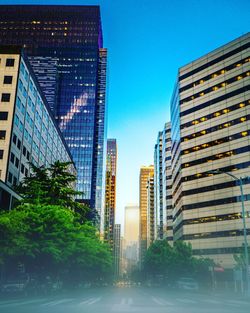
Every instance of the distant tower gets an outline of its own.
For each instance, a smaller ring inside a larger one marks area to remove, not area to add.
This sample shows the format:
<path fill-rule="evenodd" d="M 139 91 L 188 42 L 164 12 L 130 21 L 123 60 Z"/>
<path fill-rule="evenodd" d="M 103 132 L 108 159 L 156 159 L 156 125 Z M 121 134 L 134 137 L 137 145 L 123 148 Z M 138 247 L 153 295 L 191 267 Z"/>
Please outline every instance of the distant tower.
<path fill-rule="evenodd" d="M 117 157 L 117 146 L 116 139 L 108 139 L 107 144 L 106 168 L 106 180 L 105 199 L 105 203 L 104 226 L 104 240 L 109 243 L 113 250 L 114 228 L 115 218 L 116 196 L 116 179 Z"/>
<path fill-rule="evenodd" d="M 156 238 L 156 218 L 154 200 L 154 175 L 150 175 L 148 178 L 147 185 L 147 248 L 153 243 Z"/>
<path fill-rule="evenodd" d="M 145 166 L 141 167 L 140 172 L 140 178 L 139 183 L 140 187 L 139 202 L 139 207 L 140 213 L 139 218 L 139 234 L 140 246 L 139 253 L 140 265 L 142 264 L 143 258 L 145 253 L 147 249 L 147 206 L 148 202 L 147 195 L 147 185 L 149 177 L 153 177 L 154 173 L 154 166 L 152 165 L 150 166 Z"/>
<path fill-rule="evenodd" d="M 114 255 L 115 273 L 115 278 L 119 278 L 121 274 L 121 225 L 119 224 L 115 224 L 114 227 Z"/>
<path fill-rule="evenodd" d="M 136 267 L 139 260 L 139 209 L 138 205 L 127 205 L 125 208 L 125 218 L 124 241 L 124 245 L 123 250 L 124 260 L 125 266 L 124 266 L 127 273 L 128 274 Z"/>

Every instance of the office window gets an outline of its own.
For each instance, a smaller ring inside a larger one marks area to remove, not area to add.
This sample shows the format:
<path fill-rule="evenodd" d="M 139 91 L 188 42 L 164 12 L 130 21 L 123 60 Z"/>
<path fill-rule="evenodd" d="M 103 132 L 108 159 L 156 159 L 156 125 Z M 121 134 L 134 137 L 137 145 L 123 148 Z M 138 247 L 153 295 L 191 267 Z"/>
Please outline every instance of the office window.
<path fill-rule="evenodd" d="M 6 136 L 6 131 L 4 130 L 0 130 L 0 140 L 5 140 Z"/>
<path fill-rule="evenodd" d="M 11 172 L 9 172 L 8 177 L 8 182 L 11 183 L 12 183 L 13 176 Z"/>
<path fill-rule="evenodd" d="M 21 146 L 21 142 L 18 138 L 17 145 L 17 146 L 20 151 Z"/>
<path fill-rule="evenodd" d="M 3 159 L 4 150 L 0 150 L 0 159 Z"/>
<path fill-rule="evenodd" d="M 9 102 L 10 100 L 10 93 L 2 93 L 1 100 L 3 102 Z"/>
<path fill-rule="evenodd" d="M 24 166 L 25 165 L 21 164 L 21 173 L 24 174 Z"/>
<path fill-rule="evenodd" d="M 15 165 L 18 169 L 19 165 L 19 159 L 17 157 L 15 161 Z"/>
<path fill-rule="evenodd" d="M 15 156 L 11 151 L 10 160 L 14 165 Z"/>
<path fill-rule="evenodd" d="M 17 179 L 14 175 L 13 180 L 13 185 L 16 186 L 17 184 Z"/>
<path fill-rule="evenodd" d="M 4 76 L 4 84 L 12 84 L 12 82 L 13 76 Z"/>
<path fill-rule="evenodd" d="M 7 58 L 6 61 L 6 67 L 13 67 L 15 63 L 15 59 L 11 58 Z"/>
<path fill-rule="evenodd" d="M 8 118 L 8 112 L 0 112 L 0 120 L 7 120 Z"/>
<path fill-rule="evenodd" d="M 13 137 L 13 141 L 15 145 L 17 141 L 17 137 L 14 133 Z"/>

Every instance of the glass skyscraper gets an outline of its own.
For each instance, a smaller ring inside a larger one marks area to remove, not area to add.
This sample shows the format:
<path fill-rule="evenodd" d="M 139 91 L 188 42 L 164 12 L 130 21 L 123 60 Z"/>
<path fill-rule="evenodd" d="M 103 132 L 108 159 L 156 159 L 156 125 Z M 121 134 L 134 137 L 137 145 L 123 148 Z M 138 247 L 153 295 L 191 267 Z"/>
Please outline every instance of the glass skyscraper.
<path fill-rule="evenodd" d="M 17 5 L 11 6 L 1 5 L 0 10 L 0 44 L 21 45 L 25 47 L 31 64 L 47 100 L 54 114 L 75 162 L 78 175 L 77 188 L 82 194 L 78 200 L 89 204 L 92 209 L 90 217 L 99 216 L 94 213 L 101 214 L 103 189 L 103 161 L 105 134 L 106 70 L 107 52 L 103 47 L 102 30 L 99 6 L 43 6 Z"/>

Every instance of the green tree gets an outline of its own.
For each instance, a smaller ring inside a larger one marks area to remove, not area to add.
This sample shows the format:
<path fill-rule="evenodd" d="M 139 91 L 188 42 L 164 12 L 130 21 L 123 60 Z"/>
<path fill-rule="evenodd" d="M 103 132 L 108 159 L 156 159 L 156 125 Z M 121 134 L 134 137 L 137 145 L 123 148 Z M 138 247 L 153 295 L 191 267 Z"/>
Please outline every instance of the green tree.
<path fill-rule="evenodd" d="M 21 262 L 29 273 L 34 273 L 42 280 L 48 275 L 52 278 L 59 278 L 65 281 L 73 283 L 106 278 L 110 272 L 112 267 L 112 257 L 107 246 L 100 241 L 95 228 L 92 225 L 79 223 L 77 215 L 73 212 L 61 206 L 50 205 L 24 204 L 9 212 L 6 212 L 0 215 L 0 257 L 1 263 L 8 267 L 9 264 L 15 268 Z M 9 271 L 13 271 L 12 267 Z"/>
<path fill-rule="evenodd" d="M 71 162 L 63 162 L 57 161 L 46 169 L 44 166 L 38 167 L 33 164 L 30 164 L 31 168 L 31 174 L 29 177 L 25 177 L 21 183 L 17 188 L 17 190 L 23 199 L 20 203 L 25 204 L 52 205 L 62 206 L 78 213 L 79 219 L 82 223 L 86 219 L 86 215 L 89 210 L 87 206 L 75 201 L 75 196 L 82 194 L 74 189 L 76 181 L 76 176 L 70 172 Z"/>

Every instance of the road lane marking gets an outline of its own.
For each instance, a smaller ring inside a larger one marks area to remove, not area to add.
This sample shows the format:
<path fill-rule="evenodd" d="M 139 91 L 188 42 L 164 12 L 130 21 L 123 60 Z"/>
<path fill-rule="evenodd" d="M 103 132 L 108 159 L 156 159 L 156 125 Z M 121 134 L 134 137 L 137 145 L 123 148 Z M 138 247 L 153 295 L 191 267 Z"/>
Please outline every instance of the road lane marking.
<path fill-rule="evenodd" d="M 42 304 L 41 306 L 54 306 L 68 302 L 72 302 L 74 299 L 71 298 L 69 299 L 56 300 Z"/>
<path fill-rule="evenodd" d="M 188 299 L 184 299 L 176 298 L 177 301 L 188 304 L 194 304 L 198 302 Z"/>
<path fill-rule="evenodd" d="M 206 302 L 212 304 L 222 304 L 222 302 L 220 301 L 209 299 L 204 299 L 200 301 Z"/>
<path fill-rule="evenodd" d="M 171 306 L 174 304 L 163 299 L 154 297 L 151 297 L 152 300 L 157 304 L 162 306 L 166 306 L 167 305 Z"/>
<path fill-rule="evenodd" d="M 95 300 L 97 298 L 89 298 L 87 299 L 86 299 L 83 301 L 79 303 L 79 305 L 83 305 L 88 304 Z"/>
<path fill-rule="evenodd" d="M 101 299 L 101 297 L 97 298 L 96 298 L 91 301 L 88 302 L 87 305 L 91 305 L 100 301 Z"/>
<path fill-rule="evenodd" d="M 0 305 L 1 307 L 12 306 L 26 305 L 34 303 L 42 302 L 43 301 L 47 299 L 34 299 L 32 300 L 25 300 L 24 302 L 22 299 L 20 303 L 20 300 L 14 300 L 11 302 L 9 301 L 2 304 L 0 302 Z"/>

